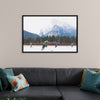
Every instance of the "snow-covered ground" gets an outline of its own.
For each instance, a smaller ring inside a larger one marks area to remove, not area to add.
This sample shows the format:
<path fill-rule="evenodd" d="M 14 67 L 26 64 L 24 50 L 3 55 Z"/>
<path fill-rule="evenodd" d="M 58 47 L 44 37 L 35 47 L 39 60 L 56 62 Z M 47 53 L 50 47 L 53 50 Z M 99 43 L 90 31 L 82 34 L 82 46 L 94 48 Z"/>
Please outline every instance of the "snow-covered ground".
<path fill-rule="evenodd" d="M 42 46 L 31 46 L 33 47 L 28 46 L 24 46 L 23 49 L 24 52 L 76 52 L 77 48 L 76 50 L 76 46 L 70 47 L 72 46 L 57 46 L 55 49 L 55 46 L 49 46 L 45 47 L 42 51 Z"/>

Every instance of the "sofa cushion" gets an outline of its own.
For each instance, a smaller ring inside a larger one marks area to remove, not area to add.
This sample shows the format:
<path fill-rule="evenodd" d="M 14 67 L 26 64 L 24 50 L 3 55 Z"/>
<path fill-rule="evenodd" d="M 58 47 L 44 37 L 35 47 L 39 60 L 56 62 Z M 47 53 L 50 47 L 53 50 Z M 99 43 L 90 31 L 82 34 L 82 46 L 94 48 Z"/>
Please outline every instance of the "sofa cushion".
<path fill-rule="evenodd" d="M 19 91 L 18 92 L 14 92 L 12 96 L 12 97 L 21 98 L 26 98 L 28 100 L 61 100 L 61 95 L 56 86 L 33 86 Z M 0 95 L 2 98 L 7 96 L 8 95 L 8 91 L 4 91 L 6 92 L 0 92 Z"/>
<path fill-rule="evenodd" d="M 17 75 L 21 73 L 25 76 L 26 80 L 30 83 L 29 84 L 33 86 L 33 85 L 37 86 L 38 85 L 42 86 L 45 85 L 43 86 L 48 85 L 46 86 L 51 85 L 56 85 L 56 73 L 55 69 L 49 68 L 13 68 L 14 74 Z"/>
<path fill-rule="evenodd" d="M 78 68 L 59 68 L 61 69 L 56 69 L 57 75 L 57 85 L 78 85 L 80 82 L 82 76 L 83 70 L 84 69 Z"/>
<path fill-rule="evenodd" d="M 86 91 L 80 90 L 80 88 L 76 86 L 59 86 L 58 88 L 62 95 L 63 100 L 100 100 L 100 94 L 98 94 Z"/>

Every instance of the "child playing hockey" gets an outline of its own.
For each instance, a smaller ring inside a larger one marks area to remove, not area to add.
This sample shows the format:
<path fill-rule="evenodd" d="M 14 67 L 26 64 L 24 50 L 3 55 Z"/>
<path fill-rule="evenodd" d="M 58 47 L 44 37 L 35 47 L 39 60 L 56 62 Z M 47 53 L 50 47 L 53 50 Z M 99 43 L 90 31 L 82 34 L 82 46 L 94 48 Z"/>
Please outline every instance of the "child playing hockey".
<path fill-rule="evenodd" d="M 73 47 L 73 41 L 71 44 L 71 47 Z"/>
<path fill-rule="evenodd" d="M 45 40 L 42 46 L 42 49 L 43 51 L 46 46 L 47 48 L 48 43 L 47 39 L 46 42 Z"/>

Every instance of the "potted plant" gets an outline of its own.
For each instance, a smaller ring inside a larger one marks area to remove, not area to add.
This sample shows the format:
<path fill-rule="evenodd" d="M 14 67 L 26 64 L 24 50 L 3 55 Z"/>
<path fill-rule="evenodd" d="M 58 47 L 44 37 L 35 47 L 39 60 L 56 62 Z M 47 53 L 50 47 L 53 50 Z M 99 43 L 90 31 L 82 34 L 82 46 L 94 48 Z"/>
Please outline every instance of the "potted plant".
<path fill-rule="evenodd" d="M 13 98 L 12 96 L 13 90 L 11 90 L 9 95 L 5 98 L 1 99 L 0 100 L 28 100 L 25 98 L 14 98 L 16 97 Z"/>

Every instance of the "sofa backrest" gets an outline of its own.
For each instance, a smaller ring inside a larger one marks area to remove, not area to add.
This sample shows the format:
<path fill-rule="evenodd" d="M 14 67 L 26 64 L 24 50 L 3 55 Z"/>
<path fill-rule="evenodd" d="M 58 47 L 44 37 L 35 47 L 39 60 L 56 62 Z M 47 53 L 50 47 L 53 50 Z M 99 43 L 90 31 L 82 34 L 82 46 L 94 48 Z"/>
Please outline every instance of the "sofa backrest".
<path fill-rule="evenodd" d="M 29 83 L 29 84 L 33 86 L 35 85 L 39 86 L 37 85 L 56 85 L 56 70 L 51 68 L 13 68 L 14 74 L 17 75 L 21 73 L 23 74 Z"/>
<path fill-rule="evenodd" d="M 54 68 L 56 69 L 52 68 L 13 68 L 14 74 L 17 75 L 21 73 L 23 74 L 28 81 L 30 85 L 37 86 L 35 85 L 39 86 L 38 85 L 40 86 L 45 85 L 43 86 L 47 85 L 45 86 L 49 85 L 47 86 L 52 85 L 50 86 L 55 85 L 79 85 L 79 83 L 80 83 L 83 71 L 83 68 Z"/>
<path fill-rule="evenodd" d="M 59 68 L 61 69 L 56 69 L 57 77 L 57 85 L 78 85 L 80 83 L 83 71 L 83 69 L 81 68 Z"/>

